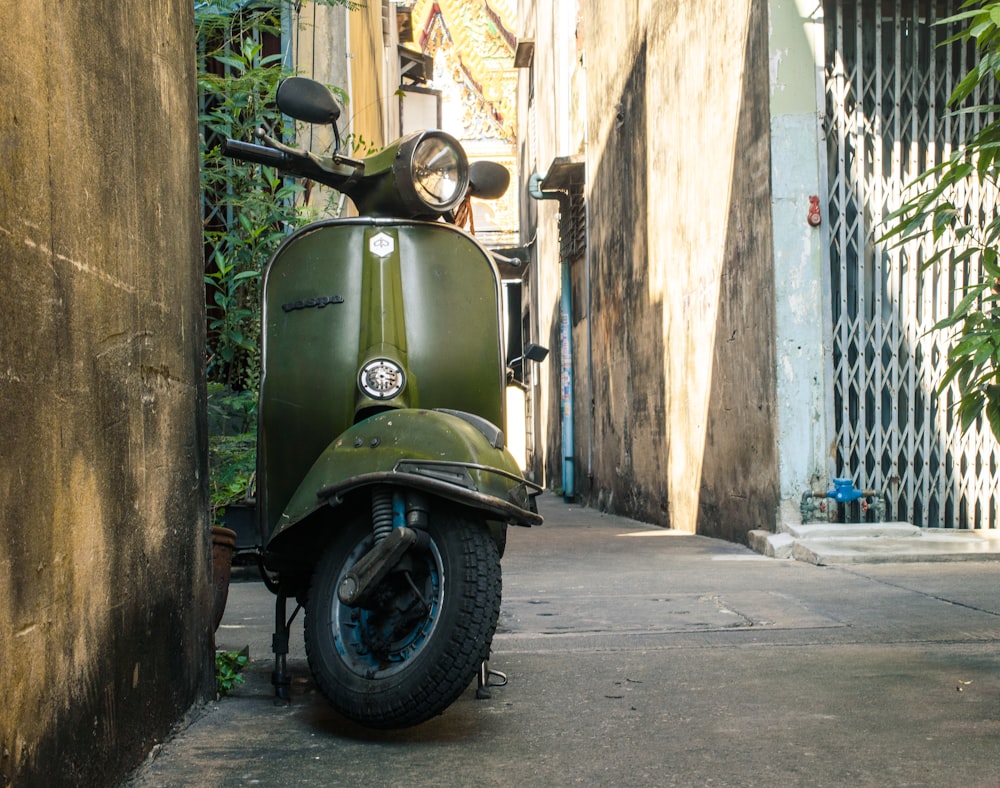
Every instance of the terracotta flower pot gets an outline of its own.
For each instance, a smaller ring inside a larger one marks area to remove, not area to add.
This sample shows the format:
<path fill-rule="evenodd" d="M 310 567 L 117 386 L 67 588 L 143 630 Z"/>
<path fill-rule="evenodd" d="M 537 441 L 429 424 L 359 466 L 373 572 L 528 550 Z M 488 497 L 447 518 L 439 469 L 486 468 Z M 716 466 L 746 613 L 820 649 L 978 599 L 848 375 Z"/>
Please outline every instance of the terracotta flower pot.
<path fill-rule="evenodd" d="M 237 536 L 234 530 L 213 525 L 212 532 L 213 586 L 214 590 L 213 611 L 214 622 L 213 630 L 217 630 L 222 619 L 225 610 L 230 582 L 232 560 Z"/>

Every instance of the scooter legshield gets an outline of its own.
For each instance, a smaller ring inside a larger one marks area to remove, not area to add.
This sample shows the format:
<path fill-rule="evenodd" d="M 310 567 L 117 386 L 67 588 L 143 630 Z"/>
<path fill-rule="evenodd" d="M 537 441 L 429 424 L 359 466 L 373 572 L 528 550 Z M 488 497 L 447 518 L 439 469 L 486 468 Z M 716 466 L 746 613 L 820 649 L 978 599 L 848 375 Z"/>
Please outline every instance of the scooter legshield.
<path fill-rule="evenodd" d="M 442 410 L 398 409 L 383 412 L 351 427 L 335 439 L 318 458 L 300 484 L 271 532 L 269 546 L 324 505 L 337 506 L 352 492 L 373 484 L 390 484 L 419 490 L 481 511 L 492 519 L 525 526 L 541 524 L 542 519 L 533 509 L 531 498 L 542 489 L 525 480 L 513 456 L 504 448 L 502 432 L 487 421 L 470 414 Z"/>

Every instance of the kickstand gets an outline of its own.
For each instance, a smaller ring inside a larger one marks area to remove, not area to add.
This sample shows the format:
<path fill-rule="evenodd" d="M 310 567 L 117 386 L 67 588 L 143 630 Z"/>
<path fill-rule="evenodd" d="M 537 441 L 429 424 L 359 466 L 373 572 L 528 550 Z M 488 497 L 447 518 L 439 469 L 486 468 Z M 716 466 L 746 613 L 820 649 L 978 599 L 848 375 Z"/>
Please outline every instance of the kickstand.
<path fill-rule="evenodd" d="M 290 618 L 286 619 L 286 611 L 287 593 L 282 589 L 277 593 L 275 616 L 275 631 L 272 637 L 272 650 L 275 656 L 275 662 L 272 674 L 272 683 L 275 688 L 275 705 L 290 705 L 290 691 L 291 678 L 287 671 L 287 656 L 289 649 L 289 634 L 291 625 L 301 606 L 297 605 Z"/>
<path fill-rule="evenodd" d="M 489 668 L 488 660 L 484 660 L 480 666 L 476 694 L 476 699 L 491 699 L 490 688 L 506 686 L 508 682 L 506 674 Z"/>

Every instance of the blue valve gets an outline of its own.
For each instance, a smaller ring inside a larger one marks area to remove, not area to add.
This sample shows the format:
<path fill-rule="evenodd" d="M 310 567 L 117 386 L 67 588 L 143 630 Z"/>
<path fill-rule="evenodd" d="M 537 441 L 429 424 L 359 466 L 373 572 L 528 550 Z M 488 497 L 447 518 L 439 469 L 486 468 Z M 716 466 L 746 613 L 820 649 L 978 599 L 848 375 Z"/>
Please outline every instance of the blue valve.
<path fill-rule="evenodd" d="M 863 492 L 854 487 L 852 480 L 847 478 L 833 478 L 834 489 L 827 491 L 827 497 L 832 499 L 840 503 L 847 503 L 855 501 L 863 497 Z"/>

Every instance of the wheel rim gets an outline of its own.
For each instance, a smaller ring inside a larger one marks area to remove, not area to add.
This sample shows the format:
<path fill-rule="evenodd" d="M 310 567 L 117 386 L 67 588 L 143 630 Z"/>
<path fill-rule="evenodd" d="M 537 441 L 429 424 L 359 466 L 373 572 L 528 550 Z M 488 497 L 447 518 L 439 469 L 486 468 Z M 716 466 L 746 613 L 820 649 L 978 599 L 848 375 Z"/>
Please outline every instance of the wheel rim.
<path fill-rule="evenodd" d="M 444 590 L 444 573 L 440 553 L 432 540 L 428 551 L 412 551 L 404 560 L 409 569 L 391 573 L 380 585 L 375 595 L 380 601 L 368 609 L 344 605 L 334 594 L 329 622 L 339 656 L 352 672 L 366 679 L 383 678 L 396 673 L 415 657 L 430 638 L 439 620 Z M 345 574 L 372 546 L 370 536 L 357 544 L 344 562 L 335 587 L 339 587 Z"/>

